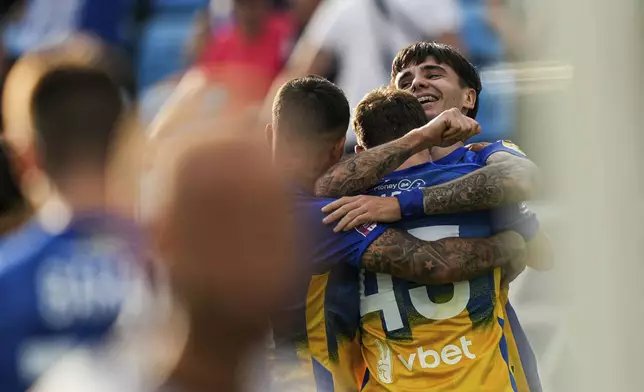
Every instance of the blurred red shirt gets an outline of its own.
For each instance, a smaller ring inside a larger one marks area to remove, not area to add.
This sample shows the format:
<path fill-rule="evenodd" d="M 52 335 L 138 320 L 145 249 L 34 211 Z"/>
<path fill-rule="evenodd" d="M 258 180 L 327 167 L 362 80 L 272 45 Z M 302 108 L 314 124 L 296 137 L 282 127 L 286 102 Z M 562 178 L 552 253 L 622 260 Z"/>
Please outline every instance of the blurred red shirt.
<path fill-rule="evenodd" d="M 295 29 L 292 19 L 289 14 L 275 13 L 268 17 L 260 34 L 252 39 L 246 36 L 240 28 L 234 24 L 227 25 L 214 34 L 198 61 L 196 65 L 207 68 L 218 68 L 222 66 L 235 66 L 239 71 L 252 72 L 255 83 L 260 82 L 255 88 L 262 89 L 263 94 L 267 92 L 273 79 L 277 76 L 288 58 L 292 48 Z"/>

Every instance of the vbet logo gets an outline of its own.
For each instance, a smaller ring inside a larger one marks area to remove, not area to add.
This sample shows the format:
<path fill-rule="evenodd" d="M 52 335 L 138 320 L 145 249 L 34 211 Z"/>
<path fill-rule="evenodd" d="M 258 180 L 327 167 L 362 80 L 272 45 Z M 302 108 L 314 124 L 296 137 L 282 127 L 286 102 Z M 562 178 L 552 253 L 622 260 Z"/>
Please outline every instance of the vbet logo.
<path fill-rule="evenodd" d="M 409 372 L 420 369 L 434 369 L 438 367 L 442 364 L 449 365 L 454 365 L 459 363 L 465 358 L 471 360 L 475 359 L 476 355 L 470 351 L 471 341 L 462 335 L 456 344 L 449 344 L 437 350 L 430 349 L 426 349 L 422 346 L 405 356 L 401 354 L 395 356 Z M 376 343 L 380 354 L 378 362 L 378 376 L 381 382 L 386 384 L 390 384 L 394 381 L 392 376 L 394 364 L 392 351 L 386 341 L 381 340 L 377 340 Z"/>

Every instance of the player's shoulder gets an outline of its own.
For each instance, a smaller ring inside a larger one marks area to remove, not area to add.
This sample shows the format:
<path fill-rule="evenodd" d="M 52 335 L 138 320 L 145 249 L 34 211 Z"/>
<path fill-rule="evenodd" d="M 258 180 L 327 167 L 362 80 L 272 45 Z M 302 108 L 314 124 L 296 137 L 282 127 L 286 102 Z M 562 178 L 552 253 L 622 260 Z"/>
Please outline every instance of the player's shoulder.
<path fill-rule="evenodd" d="M 4 236 L 0 241 L 0 273 L 10 270 L 16 266 L 35 259 L 47 249 L 56 244 L 56 234 L 49 231 L 43 227 L 38 219 L 33 218 L 22 227 Z"/>
<path fill-rule="evenodd" d="M 483 164 L 488 160 L 491 155 L 498 153 L 508 153 L 517 157 L 526 158 L 527 156 L 516 144 L 511 141 L 507 140 L 498 140 L 486 146 L 482 149 L 480 151 L 476 152 L 476 156 L 480 163 Z"/>

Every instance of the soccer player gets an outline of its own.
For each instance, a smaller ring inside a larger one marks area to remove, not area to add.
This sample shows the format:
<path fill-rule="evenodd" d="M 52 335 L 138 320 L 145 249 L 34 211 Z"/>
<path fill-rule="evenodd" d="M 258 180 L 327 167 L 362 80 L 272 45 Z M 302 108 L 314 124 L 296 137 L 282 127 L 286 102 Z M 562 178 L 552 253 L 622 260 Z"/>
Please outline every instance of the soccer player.
<path fill-rule="evenodd" d="M 258 363 L 264 361 L 263 342 L 266 331 L 268 314 L 290 293 L 296 270 L 292 250 L 293 228 L 288 218 L 290 205 L 282 179 L 271 164 L 270 152 L 263 145 L 239 134 L 238 128 L 225 135 L 174 138 L 155 163 L 160 165 L 159 185 L 163 186 L 162 199 L 150 216 L 158 255 L 166 268 L 171 290 L 171 297 L 155 296 L 144 304 L 143 315 L 139 314 L 126 325 L 122 324 L 103 347 L 77 350 L 58 363 L 36 386 L 35 392 L 80 391 L 129 392 L 180 391 L 267 391 L 268 387 Z M 159 279 L 156 286 L 163 288 L 163 279 Z M 256 203 L 259 194 L 263 203 Z"/>
<path fill-rule="evenodd" d="M 497 266 L 509 266 L 522 257 L 520 249 L 524 242 L 517 233 L 509 232 L 487 238 L 448 238 L 435 241 L 424 241 L 402 230 L 369 223 L 346 232 L 336 233 L 321 221 L 324 216 L 320 209 L 334 200 L 313 198 L 317 178 L 340 160 L 343 150 L 345 134 L 350 115 L 348 102 L 341 90 L 327 80 L 316 77 L 305 77 L 287 82 L 280 90 L 273 105 L 273 121 L 267 128 L 267 135 L 278 168 L 288 174 L 295 198 L 295 218 L 298 229 L 299 258 L 308 269 L 310 280 L 302 280 L 298 291 L 292 295 L 292 303 L 271 319 L 276 350 L 274 365 L 281 390 L 288 390 L 298 383 L 288 381 L 304 379 L 291 371 L 294 363 L 301 363 L 301 375 L 313 373 L 318 390 L 358 390 L 364 379 L 364 366 L 358 342 L 359 304 L 358 268 L 390 275 L 426 284 L 440 284 L 480 276 Z M 457 140 L 463 140 L 478 131 L 476 122 L 458 113 L 447 113 L 428 124 L 405 135 L 404 140 L 412 152 L 419 152 L 435 146 L 447 146 Z"/>
<path fill-rule="evenodd" d="M 448 303 L 454 305 L 457 293 L 467 285 L 470 296 L 461 298 L 462 309 L 456 309 L 446 318 L 440 317 L 440 322 L 430 324 L 424 297 L 411 294 L 411 299 L 405 299 L 405 291 L 414 292 L 419 285 L 395 279 L 393 288 L 376 288 L 376 278 L 380 283 L 384 278 L 365 272 L 365 287 L 373 288 L 363 294 L 362 341 L 367 362 L 374 370 L 384 351 L 389 359 L 387 371 L 370 380 L 384 385 L 389 390 L 406 390 L 419 383 L 441 390 L 468 390 L 474 387 L 468 384 L 473 378 L 491 390 L 502 390 L 509 385 L 523 391 L 529 390 L 525 382 L 521 363 L 514 363 L 508 353 L 517 349 L 511 328 L 506 328 L 508 319 L 504 305 L 507 301 L 507 285 L 501 285 L 499 271 L 491 271 L 488 276 L 446 286 L 427 286 L 428 298 L 438 298 L 441 292 L 453 290 L 454 296 Z M 424 239 L 445 235 L 461 237 L 487 235 L 500 229 L 512 229 L 522 234 L 529 244 L 528 263 L 539 266 L 543 252 L 534 252 L 532 240 L 541 235 L 535 215 L 516 205 L 509 205 L 495 210 L 426 217 L 422 207 L 410 211 L 417 219 L 408 214 L 399 226 Z M 367 149 L 396 138 L 425 123 L 426 117 L 418 100 L 411 94 L 402 90 L 382 89 L 369 93 L 357 107 L 354 126 L 361 149 Z M 440 164 L 430 161 L 428 154 L 418 154 L 406 162 L 401 169 L 387 176 L 370 194 L 380 196 L 399 195 L 400 205 L 411 206 L 406 198 L 412 189 L 445 182 L 481 168 L 489 155 L 504 152 L 520 155 L 516 150 L 505 147 L 501 141 L 486 147 L 479 152 L 473 152 L 461 147 L 462 163 L 452 164 Z M 466 355 L 469 360 L 452 363 L 448 373 L 442 364 L 425 370 L 421 358 L 427 352 L 418 350 L 419 364 L 414 365 L 417 347 L 456 344 L 450 340 L 457 336 L 467 336 L 471 345 L 468 352 L 478 352 L 475 357 Z M 414 321 L 404 325 L 391 313 L 383 312 L 382 319 L 373 312 L 394 292 L 407 319 L 419 309 Z M 435 305 L 435 315 L 440 314 L 439 308 L 448 304 Z M 499 323 L 490 322 L 492 317 L 498 317 Z M 548 245 L 538 240 L 537 246 Z M 400 359 L 407 372 L 395 359 Z M 508 373 L 508 360 L 512 371 Z M 410 161 L 417 164 L 409 167 Z M 370 216 L 376 220 L 380 217 Z"/>
<path fill-rule="evenodd" d="M 107 184 L 106 173 L 111 150 L 115 145 L 120 122 L 125 113 L 120 88 L 106 73 L 89 67 L 54 67 L 41 73 L 46 66 L 39 62 L 40 68 L 34 68 L 34 57 L 27 56 L 16 65 L 9 76 L 8 85 L 17 84 L 16 77 L 29 75 L 37 79 L 28 92 L 29 123 L 33 125 L 33 133 L 7 128 L 7 139 L 13 145 L 21 146 L 15 157 L 22 164 L 21 183 L 29 184 L 27 173 L 44 172 L 51 187 L 32 220 L 21 228 L 4 237 L 0 243 L 0 294 L 5 300 L 0 302 L 0 383 L 5 391 L 24 391 L 60 355 L 79 344 L 92 343 L 101 339 L 117 319 L 123 299 L 129 292 L 130 284 L 139 279 L 135 262 L 138 258 L 141 244 L 137 228 L 127 220 L 110 213 L 106 192 Z M 27 186 L 24 191 L 31 196 L 44 190 Z M 9 110 L 4 113 L 16 124 L 15 113 Z M 4 98 L 10 101 L 15 90 L 10 89 Z M 26 89 L 31 80 L 23 80 Z"/>
<path fill-rule="evenodd" d="M 342 207 L 326 220 L 332 221 L 344 216 L 337 229 L 346 228 L 348 223 L 357 224 L 361 219 L 372 220 L 366 210 L 390 211 L 388 221 L 395 220 L 401 206 L 405 203 L 409 207 L 409 195 L 415 194 L 417 210 L 430 214 L 486 209 L 527 199 L 532 191 L 534 181 L 524 181 L 534 176 L 535 168 L 512 143 L 500 142 L 488 147 L 478 162 L 491 165 L 463 177 L 468 180 L 469 186 L 461 187 L 457 183 L 448 185 L 443 193 L 435 193 L 429 188 L 412 190 L 399 205 L 380 199 L 345 198 L 329 208 Z M 471 64 L 455 50 L 447 46 L 433 43 L 418 43 L 402 50 L 394 62 L 392 77 L 399 88 L 408 88 L 422 103 L 425 114 L 430 120 L 444 109 L 456 110 L 474 118 L 478 104 L 476 100 L 481 88 L 477 72 Z M 400 140 L 369 151 L 367 156 L 356 156 L 337 166 L 328 175 L 321 178 L 319 190 L 321 194 L 332 194 L 337 197 L 343 193 L 357 193 L 375 185 L 373 181 L 377 179 L 376 170 L 387 173 L 392 170 L 393 163 L 402 164 L 411 154 L 409 148 Z M 428 120 L 418 114 L 418 106 L 410 103 L 409 99 L 403 99 L 408 112 L 417 113 L 407 125 L 381 134 L 377 131 L 370 132 L 368 143 L 378 144 L 404 134 L 416 124 Z M 540 389 L 533 355 L 517 322 L 514 334 L 519 344 L 526 348 L 521 358 L 533 391 Z M 460 143 L 446 149 L 434 148 L 431 152 L 439 164 L 468 163 L 467 158 L 471 157 Z M 540 269 L 548 268 L 551 260 L 549 252 L 539 253 L 548 248 L 548 239 L 539 233 L 531 242 L 531 255 L 532 265 Z M 473 184 L 486 182 L 491 179 L 485 171 L 494 166 L 508 174 L 511 181 L 493 181 L 492 187 L 484 186 L 489 192 L 481 198 L 472 197 Z M 429 203 L 438 196 L 445 200 L 459 200 L 460 208 L 455 210 L 446 208 L 444 203 Z M 422 152 L 408 161 L 405 166 L 427 162 L 428 152 Z M 369 119 L 365 116 L 365 126 L 382 130 L 375 117 Z M 512 365 L 517 371 L 517 380 L 521 388 L 523 379 L 520 367 Z M 509 304 L 506 310 L 511 321 L 517 319 Z M 518 356 L 510 352 L 510 360 L 518 363 Z M 506 323 L 509 340 L 513 336 Z M 403 185 L 408 186 L 413 184 L 402 181 Z M 413 83 L 408 82 L 413 72 Z M 424 194 L 425 198 L 424 207 L 421 200 Z M 494 155 L 495 150 L 505 150 Z M 500 218 L 511 215 L 499 214 Z M 521 172 L 529 176 L 518 176 Z M 413 187 L 420 187 L 417 181 Z M 370 106 L 365 104 L 363 109 Z"/>

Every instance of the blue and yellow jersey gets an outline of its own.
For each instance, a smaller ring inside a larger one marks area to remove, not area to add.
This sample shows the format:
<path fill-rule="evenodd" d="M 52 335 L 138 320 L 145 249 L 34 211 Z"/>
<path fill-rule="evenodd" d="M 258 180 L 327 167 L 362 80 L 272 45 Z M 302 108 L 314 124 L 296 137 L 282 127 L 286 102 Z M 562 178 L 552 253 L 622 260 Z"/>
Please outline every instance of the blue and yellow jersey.
<path fill-rule="evenodd" d="M 502 297 L 500 268 L 480 277 L 469 281 L 445 285 L 427 286 L 384 275 L 361 271 L 360 302 L 363 353 L 369 372 L 364 391 L 407 391 L 422 390 L 445 391 L 520 391 L 510 365 L 510 351 L 506 337 L 508 322 L 504 306 L 507 299 Z M 477 153 L 461 148 L 439 161 L 416 166 L 393 173 L 372 190 L 374 195 L 388 196 L 422 187 L 427 187 L 452 180 L 482 167 L 493 152 L 507 151 L 520 156 L 520 151 L 506 147 L 503 142 L 497 142 Z M 450 237 L 487 237 L 498 231 L 494 224 L 494 210 L 468 213 L 431 216 L 404 220 L 397 225 L 418 238 L 429 241 Z M 520 216 L 503 219 L 512 224 L 503 229 L 524 225 L 534 228 L 534 215 L 530 215 L 524 220 Z M 522 210 L 518 207 L 513 209 L 517 213 Z"/>
<path fill-rule="evenodd" d="M 360 352 L 359 335 L 359 312 L 358 269 L 362 255 L 369 245 L 386 229 L 386 225 L 375 224 L 365 225 L 349 232 L 333 233 L 333 227 L 322 224 L 324 216 L 320 209 L 333 200 L 312 197 L 297 191 L 295 201 L 295 211 L 299 232 L 297 242 L 299 249 L 298 255 L 302 262 L 303 274 L 301 287 L 293 296 L 289 306 L 276 314 L 271 321 L 273 332 L 274 348 L 270 362 L 274 390 L 285 391 L 358 391 L 365 374 L 365 365 Z"/>
<path fill-rule="evenodd" d="M 518 391 L 541 392 L 542 388 L 537 365 L 536 357 L 514 310 L 508 299 L 508 287 L 502 288 L 501 296 L 504 307 L 505 320 L 504 331 L 508 345 L 508 353 L 510 369 L 514 376 L 517 386 Z"/>

